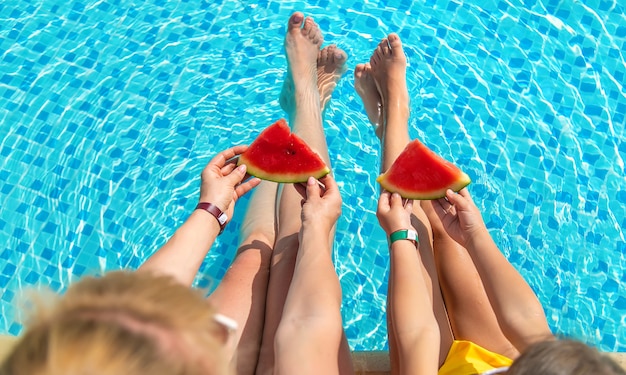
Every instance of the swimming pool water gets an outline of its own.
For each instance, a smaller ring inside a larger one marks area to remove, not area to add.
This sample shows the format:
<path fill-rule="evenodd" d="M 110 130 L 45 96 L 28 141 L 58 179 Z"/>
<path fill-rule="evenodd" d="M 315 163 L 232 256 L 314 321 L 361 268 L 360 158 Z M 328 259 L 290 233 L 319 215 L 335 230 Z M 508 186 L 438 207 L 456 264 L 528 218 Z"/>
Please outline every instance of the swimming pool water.
<path fill-rule="evenodd" d="M 19 334 L 23 317 L 18 313 L 21 291 L 42 285 L 61 291 L 80 276 L 121 268 L 135 268 L 173 233 L 194 207 L 202 168 L 215 153 L 236 143 L 250 143 L 262 128 L 284 115 L 277 102 L 286 65 L 281 46 L 286 18 L 296 9 L 314 16 L 325 32 L 326 43 L 336 43 L 349 54 L 349 71 L 336 88 L 325 122 L 333 166 L 344 198 L 343 216 L 338 224 L 335 261 L 344 292 L 344 319 L 350 343 L 355 350 L 387 348 L 384 318 L 388 264 L 385 238 L 375 219 L 379 146 L 353 87 L 353 66 L 366 60 L 379 40 L 389 32 L 398 32 L 405 42 L 411 100 L 411 134 L 467 172 L 474 179 L 470 188 L 497 243 L 538 294 L 554 331 L 583 340 L 605 351 L 626 350 L 626 274 L 625 205 L 626 19 L 624 4 L 616 1 L 390 1 L 220 1 L 20 0 L 0 5 L 0 333 Z M 223 276 L 237 245 L 237 223 L 245 207 L 246 198 L 208 256 L 196 284 L 209 289 Z"/>

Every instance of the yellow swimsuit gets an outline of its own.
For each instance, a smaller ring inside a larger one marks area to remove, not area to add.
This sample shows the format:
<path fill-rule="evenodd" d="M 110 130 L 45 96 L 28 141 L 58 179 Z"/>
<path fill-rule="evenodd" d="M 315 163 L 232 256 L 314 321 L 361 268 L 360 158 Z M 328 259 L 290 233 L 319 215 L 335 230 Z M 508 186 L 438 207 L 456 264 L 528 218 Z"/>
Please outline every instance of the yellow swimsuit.
<path fill-rule="evenodd" d="M 488 350 L 480 346 L 469 341 L 459 340 L 455 340 L 452 345 L 443 365 L 439 370 L 438 375 L 464 375 L 481 374 L 487 371 L 502 368 L 503 371 L 511 365 L 513 361 L 506 357 Z"/>

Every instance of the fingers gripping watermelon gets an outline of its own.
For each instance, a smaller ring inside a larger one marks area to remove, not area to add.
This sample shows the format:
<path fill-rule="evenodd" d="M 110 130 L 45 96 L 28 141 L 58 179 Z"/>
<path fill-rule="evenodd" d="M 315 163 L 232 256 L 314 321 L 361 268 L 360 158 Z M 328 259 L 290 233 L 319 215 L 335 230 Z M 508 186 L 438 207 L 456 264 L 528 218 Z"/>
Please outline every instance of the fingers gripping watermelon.
<path fill-rule="evenodd" d="M 239 156 L 238 165 L 245 164 L 247 168 L 247 174 L 266 180 L 284 183 L 290 183 L 305 182 L 311 176 L 319 179 L 331 171 L 318 154 L 313 151 L 301 138 L 291 132 L 289 127 L 284 119 L 280 119 L 261 132 L 244 153 Z"/>
<path fill-rule="evenodd" d="M 390 192 L 397 192 L 404 198 L 422 200 L 443 198 L 447 189 L 457 191 L 468 185 L 471 181 L 468 175 L 451 163 L 443 159 L 417 140 L 410 142 L 388 170 L 376 179 L 384 189 Z"/>

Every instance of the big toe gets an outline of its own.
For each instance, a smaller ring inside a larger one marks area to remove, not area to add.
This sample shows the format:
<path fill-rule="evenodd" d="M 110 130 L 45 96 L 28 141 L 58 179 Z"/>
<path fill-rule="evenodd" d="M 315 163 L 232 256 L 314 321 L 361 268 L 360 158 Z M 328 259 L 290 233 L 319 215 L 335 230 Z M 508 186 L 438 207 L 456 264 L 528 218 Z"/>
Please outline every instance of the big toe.
<path fill-rule="evenodd" d="M 340 65 L 345 63 L 347 59 L 347 55 L 346 52 L 339 48 L 337 48 L 333 51 L 334 53 L 334 58 L 336 62 Z"/>
<path fill-rule="evenodd" d="M 294 12 L 289 19 L 288 26 L 288 30 L 290 31 L 294 29 L 300 29 L 304 20 L 304 15 L 300 12 Z"/>
<path fill-rule="evenodd" d="M 400 53 L 402 50 L 402 43 L 400 38 L 397 34 L 393 33 L 389 35 L 387 39 L 389 43 L 389 45 L 391 49 L 392 54 Z"/>
<path fill-rule="evenodd" d="M 364 64 L 357 64 L 354 70 L 354 76 L 358 79 L 362 77 L 365 74 L 366 70 L 366 65 Z"/>

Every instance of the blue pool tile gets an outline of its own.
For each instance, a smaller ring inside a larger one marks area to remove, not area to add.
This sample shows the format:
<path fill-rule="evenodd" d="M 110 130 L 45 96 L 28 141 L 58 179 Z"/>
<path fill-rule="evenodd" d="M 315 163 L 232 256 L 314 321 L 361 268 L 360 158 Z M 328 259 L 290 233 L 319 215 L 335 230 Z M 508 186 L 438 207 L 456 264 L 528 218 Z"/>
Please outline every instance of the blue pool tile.
<path fill-rule="evenodd" d="M 618 291 L 619 285 L 615 280 L 609 279 L 602 285 L 602 291 L 609 293 L 614 293 Z"/>
<path fill-rule="evenodd" d="M 14 275 L 16 270 L 17 270 L 17 267 L 11 263 L 7 263 L 3 269 L 2 274 L 6 276 L 10 276 Z"/>
<path fill-rule="evenodd" d="M 22 325 L 21 325 L 17 323 L 12 323 L 8 330 L 9 333 L 14 336 L 18 336 L 22 329 Z"/>
<path fill-rule="evenodd" d="M 24 279 L 26 283 L 33 285 L 37 283 L 39 280 L 39 273 L 38 273 L 34 271 L 30 271 L 25 277 Z"/>

